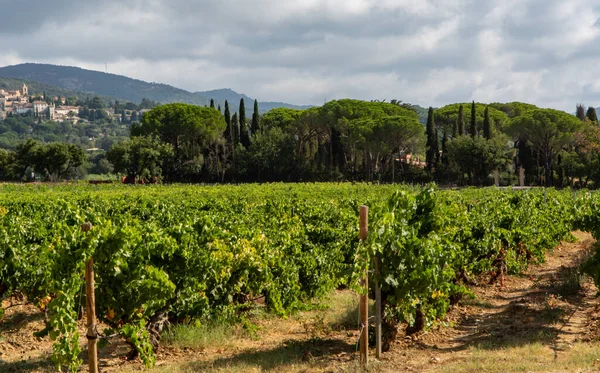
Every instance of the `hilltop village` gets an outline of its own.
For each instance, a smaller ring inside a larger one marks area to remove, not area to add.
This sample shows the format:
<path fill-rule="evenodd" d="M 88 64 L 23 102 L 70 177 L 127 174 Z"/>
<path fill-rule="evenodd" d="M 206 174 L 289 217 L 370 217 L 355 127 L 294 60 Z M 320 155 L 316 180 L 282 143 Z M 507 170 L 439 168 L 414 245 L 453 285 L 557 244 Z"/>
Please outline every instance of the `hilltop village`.
<path fill-rule="evenodd" d="M 93 121 L 86 112 L 87 107 L 79 105 L 72 98 L 70 103 L 66 97 L 39 95 L 30 94 L 27 85 L 23 83 L 23 87 L 19 90 L 10 90 L 0 89 L 0 120 L 4 120 L 11 115 L 28 116 L 34 117 L 39 122 L 49 121 L 60 122 L 69 121 L 73 123 Z M 99 104 L 98 109 L 102 108 L 103 113 L 97 115 L 99 118 L 112 119 L 122 123 L 128 123 L 132 120 L 138 120 L 138 114 L 142 114 L 148 110 L 141 109 L 138 113 L 134 110 L 120 110 L 116 107 L 102 107 L 105 105 Z"/>
<path fill-rule="evenodd" d="M 30 95 L 27 85 L 25 83 L 20 90 L 8 90 L 0 89 L 0 119 L 5 119 L 9 114 L 26 115 L 31 115 L 42 120 L 51 120 L 60 122 L 66 120 L 78 121 L 79 106 L 69 106 L 65 105 L 66 97 L 52 97 L 50 100 L 42 95 L 38 96 Z"/>

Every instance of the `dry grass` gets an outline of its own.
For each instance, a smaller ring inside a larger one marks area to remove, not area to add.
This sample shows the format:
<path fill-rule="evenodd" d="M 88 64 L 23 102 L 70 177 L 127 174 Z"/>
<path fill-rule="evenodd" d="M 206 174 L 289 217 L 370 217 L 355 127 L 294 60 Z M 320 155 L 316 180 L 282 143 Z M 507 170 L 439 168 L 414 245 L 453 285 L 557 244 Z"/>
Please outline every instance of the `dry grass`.
<path fill-rule="evenodd" d="M 202 350 L 212 346 L 221 346 L 226 347 L 230 345 L 231 340 L 239 334 L 233 326 L 222 323 L 216 323 L 212 323 L 202 324 L 197 326 L 180 324 L 173 326 L 163 333 L 161 343 L 178 348 L 188 348 L 196 350 Z"/>
<path fill-rule="evenodd" d="M 475 348 L 469 349 L 466 354 L 456 358 L 451 358 L 440 362 L 438 368 L 431 371 L 443 373 L 476 373 L 483 372 L 492 373 L 525 372 L 597 372 L 600 368 L 600 350 L 597 344 L 580 343 L 573 345 L 570 349 L 562 351 L 555 351 L 551 347 L 538 343 L 521 346 L 494 350 Z"/>
<path fill-rule="evenodd" d="M 302 312 L 285 319 L 274 318 L 267 314 L 261 314 L 251 318 L 258 328 L 258 339 L 231 325 L 210 323 L 199 326 L 175 326 L 163 336 L 165 344 L 171 348 L 190 349 L 187 361 L 174 363 L 168 360 L 150 371 L 154 373 L 189 372 L 251 372 L 283 372 L 287 373 L 306 372 L 330 372 L 332 367 L 331 356 L 341 356 L 336 372 L 361 372 L 357 361 L 351 356 L 354 349 L 354 335 L 358 319 L 358 296 L 350 291 L 339 291 L 324 299 L 325 305 L 309 312 Z M 379 371 L 377 361 L 368 370 L 372 372 Z"/>

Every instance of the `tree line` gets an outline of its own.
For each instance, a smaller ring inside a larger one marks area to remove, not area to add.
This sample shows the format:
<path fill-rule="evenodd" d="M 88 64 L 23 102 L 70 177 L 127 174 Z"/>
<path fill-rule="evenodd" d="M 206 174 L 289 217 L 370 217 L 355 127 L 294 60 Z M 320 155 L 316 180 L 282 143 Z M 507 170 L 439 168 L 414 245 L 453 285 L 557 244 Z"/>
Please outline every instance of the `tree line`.
<path fill-rule="evenodd" d="M 131 125 L 129 138 L 113 144 L 97 161 L 103 161 L 106 170 L 112 167 L 114 173 L 125 176 L 132 182 L 218 182 L 321 181 L 436 182 L 460 185 L 492 185 L 494 172 L 498 173 L 503 184 L 516 184 L 520 167 L 525 170 L 527 184 L 557 186 L 578 184 L 584 187 L 600 183 L 600 132 L 595 109 L 577 105 L 576 115 L 519 102 L 483 104 L 474 102 L 453 104 L 437 109 L 429 108 L 426 126 L 421 125 L 417 111 L 395 99 L 391 103 L 347 99 L 328 102 L 322 106 L 303 110 L 281 108 L 259 115 L 258 102 L 254 102 L 252 115 L 246 115 L 245 101 L 241 99 L 234 107 L 226 101 L 223 108 L 215 108 L 214 101 L 207 107 L 176 103 L 157 106 Z M 46 179 L 66 177 L 70 174 L 52 172 L 45 166 L 29 165 Z M 23 152 L 19 148 L 5 153 L 3 169 L 22 170 L 8 167 L 6 159 L 16 161 Z M 0 177 L 18 179 L 24 178 L 17 172 L 3 172 Z"/>

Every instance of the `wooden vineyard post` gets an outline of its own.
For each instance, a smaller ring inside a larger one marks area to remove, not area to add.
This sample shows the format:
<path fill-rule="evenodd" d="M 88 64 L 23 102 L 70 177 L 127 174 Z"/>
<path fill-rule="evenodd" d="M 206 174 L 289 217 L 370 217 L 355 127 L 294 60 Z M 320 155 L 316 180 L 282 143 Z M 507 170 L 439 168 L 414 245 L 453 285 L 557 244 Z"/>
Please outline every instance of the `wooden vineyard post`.
<path fill-rule="evenodd" d="M 97 346 L 97 340 L 98 336 L 97 332 L 95 306 L 95 283 L 93 263 L 93 259 L 91 256 L 86 265 L 85 273 L 86 291 L 86 302 L 87 324 L 87 331 L 86 335 L 88 340 L 88 357 L 89 373 L 98 373 Z M 82 231 L 89 232 L 92 228 L 92 224 L 88 222 L 83 224 L 81 227 Z"/>
<path fill-rule="evenodd" d="M 362 366 L 366 367 L 368 363 L 368 267 L 361 282 L 361 286 L 366 290 L 366 293 L 360 295 L 359 309 L 360 319 L 360 361 Z M 368 206 L 360 206 L 359 240 L 363 241 L 367 239 L 368 231 Z"/>
<path fill-rule="evenodd" d="M 375 315 L 376 325 L 375 323 L 376 331 L 376 358 L 379 359 L 381 358 L 382 350 L 382 320 L 381 297 L 381 285 L 379 282 L 380 272 L 380 268 L 381 264 L 379 255 L 376 255 L 375 260 L 375 290 L 376 306 Z"/>

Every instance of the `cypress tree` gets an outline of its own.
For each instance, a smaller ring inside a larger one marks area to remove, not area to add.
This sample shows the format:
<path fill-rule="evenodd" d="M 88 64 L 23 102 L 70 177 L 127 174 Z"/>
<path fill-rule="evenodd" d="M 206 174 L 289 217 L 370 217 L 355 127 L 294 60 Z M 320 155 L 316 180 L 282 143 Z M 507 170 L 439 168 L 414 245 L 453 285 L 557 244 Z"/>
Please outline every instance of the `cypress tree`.
<path fill-rule="evenodd" d="M 475 101 L 472 102 L 471 111 L 471 116 L 470 133 L 472 137 L 475 137 L 477 134 L 476 115 L 476 108 Z"/>
<path fill-rule="evenodd" d="M 214 109 L 215 108 L 215 104 L 214 99 L 211 98 L 210 103 L 210 108 Z"/>
<path fill-rule="evenodd" d="M 465 134 L 464 121 L 464 113 L 463 106 L 462 103 L 459 107 L 458 116 L 458 135 L 461 136 Z"/>
<path fill-rule="evenodd" d="M 489 108 L 487 105 L 484 112 L 483 132 L 483 136 L 487 139 L 491 139 L 492 135 L 491 130 L 491 124 L 489 114 Z"/>
<path fill-rule="evenodd" d="M 260 118 L 259 114 L 258 103 L 256 99 L 255 98 L 254 105 L 254 109 L 252 119 L 252 127 L 251 125 L 252 134 L 258 133 L 260 130 Z"/>
<path fill-rule="evenodd" d="M 593 107 L 589 107 L 587 110 L 586 116 L 592 123 L 597 124 L 598 124 L 598 119 L 596 110 Z"/>
<path fill-rule="evenodd" d="M 141 118 L 140 117 L 138 114 L 138 112 L 134 110 L 135 111 L 132 111 L 130 120 L 132 123 L 135 122 L 139 122 Z"/>
<path fill-rule="evenodd" d="M 243 97 L 240 101 L 239 116 L 239 141 L 246 149 L 250 145 L 250 141 L 248 131 L 245 110 L 245 103 Z"/>
<path fill-rule="evenodd" d="M 222 113 L 220 104 L 218 104 L 218 111 Z"/>
<path fill-rule="evenodd" d="M 443 132 L 442 145 L 441 143 L 442 155 L 442 159 L 441 157 L 442 162 L 444 165 L 448 164 L 447 145 L 448 141 L 448 137 L 446 129 L 444 128 Z M 456 125 L 455 128 L 456 130 Z"/>
<path fill-rule="evenodd" d="M 455 121 L 453 126 L 452 137 L 455 138 L 459 136 L 459 132 L 458 117 Z"/>
<path fill-rule="evenodd" d="M 432 107 L 429 107 L 426 129 L 427 140 L 426 147 L 426 165 L 429 172 L 432 172 L 435 166 L 436 160 L 438 156 L 438 145 L 437 132 L 435 126 L 434 115 L 434 111 Z"/>
<path fill-rule="evenodd" d="M 230 142 L 232 142 L 233 137 L 233 133 L 231 125 L 231 115 L 227 99 L 225 102 L 225 111 L 224 113 L 226 125 L 225 138 Z"/>
<path fill-rule="evenodd" d="M 122 124 L 126 124 L 127 122 L 126 113 L 125 109 L 122 109 L 121 114 L 121 122 Z M 131 118 L 131 122 L 133 122 L 133 118 Z"/>
<path fill-rule="evenodd" d="M 232 136 L 232 140 L 234 145 L 236 147 L 240 140 L 240 130 L 239 125 L 238 114 L 234 113 L 231 119 Z"/>
<path fill-rule="evenodd" d="M 241 125 L 245 126 L 246 124 L 245 104 L 243 98 L 240 99 L 239 112 L 239 117 L 240 125 Z"/>
<path fill-rule="evenodd" d="M 581 121 L 585 121 L 586 117 L 586 110 L 584 105 L 582 104 L 577 104 L 576 109 L 576 115 Z"/>
<path fill-rule="evenodd" d="M 435 154 L 435 158 L 434 169 L 438 169 L 437 168 L 441 162 L 440 146 L 439 141 L 439 132 L 437 127 L 436 126 L 435 131 L 434 142 L 436 151 Z"/>

